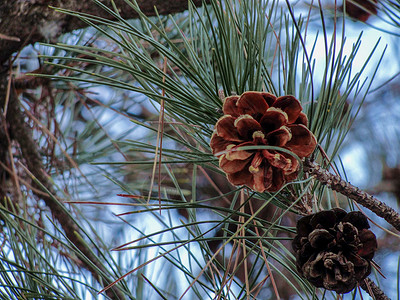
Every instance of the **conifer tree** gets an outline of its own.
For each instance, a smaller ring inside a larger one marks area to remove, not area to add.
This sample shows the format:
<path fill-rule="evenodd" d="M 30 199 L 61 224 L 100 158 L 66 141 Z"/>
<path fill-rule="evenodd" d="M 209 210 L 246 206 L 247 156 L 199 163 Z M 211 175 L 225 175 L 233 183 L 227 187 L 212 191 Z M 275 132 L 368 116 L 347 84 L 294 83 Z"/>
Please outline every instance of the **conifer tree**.
<path fill-rule="evenodd" d="M 248 0 L 172 1 L 154 1 L 154 7 L 141 0 L 108 1 L 92 0 L 84 3 L 12 3 L 4 0 L 1 29 L 9 17 L 14 27 L 0 32 L 1 65 L 0 106 L 0 216 L 2 239 L 0 250 L 0 299 L 336 299 L 387 298 L 398 296 L 399 270 L 387 267 L 400 263 L 392 258 L 399 250 L 400 215 L 396 198 L 399 182 L 395 174 L 400 162 L 397 150 L 400 143 L 398 91 L 399 58 L 393 56 L 399 43 L 400 6 L 391 0 L 303 1 Z M 23 30 L 19 37 L 17 17 L 22 14 L 37 22 L 30 32 Z M 361 187 L 349 181 L 348 177 L 357 166 L 362 172 L 366 179 Z M 354 149 L 362 148 L 364 166 L 356 165 L 360 158 L 346 159 Z M 383 253 L 394 254 L 385 259 Z"/>

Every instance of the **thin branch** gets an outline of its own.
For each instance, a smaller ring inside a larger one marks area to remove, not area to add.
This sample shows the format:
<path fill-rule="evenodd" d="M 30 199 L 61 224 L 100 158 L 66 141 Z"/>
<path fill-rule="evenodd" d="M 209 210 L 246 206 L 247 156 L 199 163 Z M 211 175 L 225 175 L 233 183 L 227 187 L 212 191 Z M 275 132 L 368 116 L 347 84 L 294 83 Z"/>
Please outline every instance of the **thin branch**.
<path fill-rule="evenodd" d="M 355 201 L 373 212 L 380 217 L 384 218 L 386 221 L 399 231 L 400 231 L 400 214 L 390 207 L 373 196 L 361 190 L 357 187 L 344 180 L 340 177 L 329 172 L 316 163 L 306 160 L 304 164 L 304 171 L 310 174 L 315 176 L 318 181 L 323 184 Z"/>
<path fill-rule="evenodd" d="M 365 278 L 360 284 L 361 288 L 365 291 L 373 298 L 376 300 L 390 300 L 390 298 L 386 296 L 384 292 L 369 278 Z M 372 295 L 371 293 L 372 291 Z"/>

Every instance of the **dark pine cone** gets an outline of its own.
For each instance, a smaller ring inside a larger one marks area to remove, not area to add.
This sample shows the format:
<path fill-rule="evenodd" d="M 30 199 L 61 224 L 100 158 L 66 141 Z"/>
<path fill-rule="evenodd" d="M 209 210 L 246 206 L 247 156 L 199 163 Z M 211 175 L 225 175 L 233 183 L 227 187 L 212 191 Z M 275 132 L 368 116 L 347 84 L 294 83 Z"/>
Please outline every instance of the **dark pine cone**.
<path fill-rule="evenodd" d="M 295 252 L 298 272 L 314 285 L 320 287 L 340 293 L 347 293 L 354 289 L 358 283 L 369 275 L 371 271 L 371 261 L 377 248 L 377 243 L 375 235 L 368 228 L 370 227 L 366 217 L 360 212 L 355 211 L 348 213 L 343 210 L 338 208 L 324 211 L 301 218 L 297 223 L 297 235 L 292 242 L 292 246 Z"/>

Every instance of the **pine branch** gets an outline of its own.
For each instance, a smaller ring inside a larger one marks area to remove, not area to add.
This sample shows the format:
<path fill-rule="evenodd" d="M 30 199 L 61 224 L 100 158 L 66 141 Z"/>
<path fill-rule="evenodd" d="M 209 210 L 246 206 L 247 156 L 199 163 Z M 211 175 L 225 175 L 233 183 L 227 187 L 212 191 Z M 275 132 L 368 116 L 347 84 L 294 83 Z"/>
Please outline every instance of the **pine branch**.
<path fill-rule="evenodd" d="M 0 65 L 7 61 L 10 56 L 28 44 L 32 44 L 36 42 L 45 42 L 50 40 L 54 40 L 61 34 L 81 28 L 88 27 L 85 23 L 68 15 L 59 13 L 49 7 L 53 5 L 61 8 L 68 9 L 95 15 L 110 19 L 113 17 L 92 1 L 68 0 L 55 1 L 51 0 L 46 1 L 38 0 L 25 1 L 22 5 L 19 1 L 11 0 L 0 1 L 0 27 L 1 31 L 0 42 Z M 185 0 L 138 0 L 137 2 L 143 13 L 149 16 L 156 16 L 156 8 L 159 14 L 171 14 L 187 10 L 189 1 Z M 121 0 L 114 0 L 122 17 L 126 19 L 137 18 L 138 16 L 137 12 L 128 5 L 127 1 Z M 193 3 L 198 6 L 202 5 L 204 1 L 198 0 L 194 0 Z M 107 6 L 111 7 L 111 0 L 101 1 Z"/>
<path fill-rule="evenodd" d="M 390 224 L 400 232 L 400 214 L 390 207 L 373 196 L 361 190 L 357 187 L 352 185 L 348 182 L 344 180 L 340 177 L 332 174 L 314 162 L 306 160 L 304 164 L 304 171 L 316 177 L 319 182 L 344 195 L 353 200 L 372 211 L 378 216 L 383 218 Z"/>
<path fill-rule="evenodd" d="M 369 278 L 365 278 L 360 284 L 361 288 L 367 292 L 370 296 L 376 300 L 390 300 L 390 298 L 386 296 L 384 292 Z"/>
<path fill-rule="evenodd" d="M 37 147 L 37 143 L 33 140 L 31 131 L 26 125 L 24 121 L 24 116 L 19 106 L 19 102 L 14 89 L 11 89 L 10 98 L 6 118 L 8 124 L 14 140 L 18 142 L 23 157 L 28 169 L 32 174 L 52 195 L 56 195 L 55 189 L 45 173 L 43 163 Z M 110 283 L 114 281 L 99 274 L 105 274 L 109 273 L 82 238 L 83 234 L 75 222 L 68 213 L 61 201 L 53 197 L 45 196 L 41 193 L 36 193 L 36 188 L 31 191 L 42 199 L 50 210 L 54 218 L 60 223 L 65 234 L 69 240 L 86 258 L 81 260 L 82 264 L 101 285 Z M 117 288 L 108 290 L 107 295 L 112 299 L 125 299 L 124 295 Z"/>

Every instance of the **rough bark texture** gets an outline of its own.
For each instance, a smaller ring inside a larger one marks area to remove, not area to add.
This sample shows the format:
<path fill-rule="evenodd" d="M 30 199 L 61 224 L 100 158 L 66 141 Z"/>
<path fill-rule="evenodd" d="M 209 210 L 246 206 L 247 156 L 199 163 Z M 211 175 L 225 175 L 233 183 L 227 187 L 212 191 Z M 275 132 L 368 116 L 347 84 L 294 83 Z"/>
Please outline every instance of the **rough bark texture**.
<path fill-rule="evenodd" d="M 382 290 L 369 278 L 366 278 L 365 280 L 360 283 L 361 288 L 367 292 L 373 299 L 378 300 L 390 300 L 390 298 L 386 296 Z M 372 291 L 372 295 L 371 293 Z"/>
<path fill-rule="evenodd" d="M 308 160 L 304 164 L 304 171 L 310 174 L 315 176 L 321 183 L 328 186 L 332 189 L 346 196 L 372 211 L 378 216 L 383 218 L 390 224 L 400 232 L 400 214 L 393 209 L 369 194 L 352 185 L 348 182 L 342 179 L 338 176 L 332 174 L 327 171 L 317 164 Z"/>
<path fill-rule="evenodd" d="M 0 2 L 0 65 L 7 61 L 12 54 L 20 50 L 26 45 L 37 42 L 45 42 L 50 41 L 62 34 L 80 28 L 85 27 L 86 24 L 75 18 L 55 11 L 48 6 L 52 6 L 92 14 L 110 19 L 112 17 L 91 1 L 73 0 L 4 0 Z M 155 6 L 159 14 L 167 14 L 179 12 L 186 10 L 188 6 L 188 0 L 137 0 L 138 4 L 142 11 L 148 16 L 155 15 Z M 134 18 L 138 16 L 136 12 L 123 0 L 113 0 L 120 9 L 120 15 L 124 18 Z M 110 7 L 110 0 L 102 0 L 101 2 Z M 192 0 L 197 5 L 201 5 L 203 1 L 199 0 Z"/>

